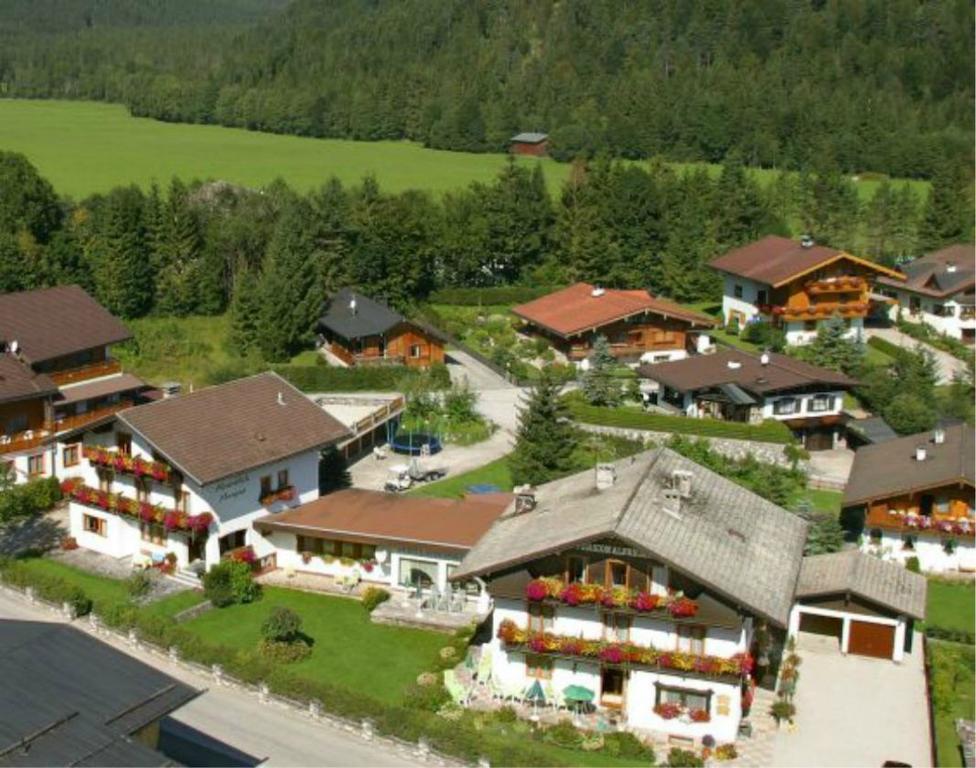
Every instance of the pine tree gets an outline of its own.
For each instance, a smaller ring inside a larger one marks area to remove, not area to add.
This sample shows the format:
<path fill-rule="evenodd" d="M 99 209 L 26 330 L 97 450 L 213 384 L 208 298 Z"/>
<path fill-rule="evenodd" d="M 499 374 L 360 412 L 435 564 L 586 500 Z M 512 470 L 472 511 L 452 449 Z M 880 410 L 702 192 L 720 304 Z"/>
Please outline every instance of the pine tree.
<path fill-rule="evenodd" d="M 738 152 L 732 152 L 725 158 L 715 191 L 716 241 L 721 252 L 757 239 L 762 232 L 766 219 L 766 210 L 762 191 L 756 182 L 747 172 Z"/>
<path fill-rule="evenodd" d="M 159 263 L 156 284 L 158 311 L 164 314 L 181 316 L 197 311 L 202 241 L 199 220 L 188 199 L 188 190 L 180 180 L 173 178 L 161 215 L 161 226 L 155 236 Z"/>
<path fill-rule="evenodd" d="M 821 324 L 813 341 L 798 350 L 799 356 L 813 364 L 852 374 L 858 370 L 864 358 L 865 351 L 863 342 L 859 339 L 851 339 L 847 337 L 847 329 L 843 321 L 837 316 Z"/>
<path fill-rule="evenodd" d="M 236 276 L 229 312 L 231 325 L 230 336 L 231 345 L 243 357 L 259 350 L 259 333 L 258 328 L 262 309 L 261 305 L 262 297 L 257 278 L 251 269 L 243 269 Z"/>
<path fill-rule="evenodd" d="M 516 485 L 527 484 L 538 485 L 572 470 L 572 457 L 577 441 L 575 431 L 569 422 L 567 409 L 559 398 L 561 386 L 548 369 L 543 369 L 538 381 L 529 394 L 528 399 L 520 413 L 515 449 L 508 460 L 513 481 Z"/>
<path fill-rule="evenodd" d="M 111 313 L 126 318 L 140 317 L 150 311 L 153 295 L 153 283 L 152 266 L 148 260 L 143 219 L 143 194 L 136 186 L 113 189 L 101 202 L 98 208 L 99 221 L 90 248 L 96 297 Z"/>
<path fill-rule="evenodd" d="M 618 381 L 614 379 L 612 373 L 617 363 L 611 352 L 608 340 L 604 336 L 600 335 L 595 338 L 593 345 L 592 353 L 588 361 L 588 367 L 582 378 L 581 387 L 584 396 L 591 405 L 602 406 L 614 406 L 619 404 L 621 399 L 621 390 Z"/>
<path fill-rule="evenodd" d="M 943 246 L 960 242 L 970 242 L 973 238 L 973 214 L 972 185 L 963 164 L 946 160 L 939 165 L 933 178 L 924 210 L 919 233 L 919 247 L 926 252 L 936 250 Z"/>
<path fill-rule="evenodd" d="M 706 267 L 707 263 L 717 252 L 712 220 L 709 213 L 713 188 L 706 171 L 700 170 L 688 174 L 681 180 L 676 201 L 670 210 L 668 224 L 668 238 L 661 261 L 659 280 L 667 296 L 680 301 L 698 301 L 717 298 L 720 291 L 719 279 L 714 272 Z"/>

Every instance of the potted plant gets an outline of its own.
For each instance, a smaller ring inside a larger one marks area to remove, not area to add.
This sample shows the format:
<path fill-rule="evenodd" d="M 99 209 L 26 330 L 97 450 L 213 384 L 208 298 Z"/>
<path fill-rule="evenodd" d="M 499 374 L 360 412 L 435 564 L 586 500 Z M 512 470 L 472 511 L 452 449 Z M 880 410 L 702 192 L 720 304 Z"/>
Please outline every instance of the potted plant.
<path fill-rule="evenodd" d="M 779 726 L 783 720 L 792 722 L 794 716 L 796 711 L 794 704 L 784 699 L 778 699 L 772 706 L 770 711 Z"/>

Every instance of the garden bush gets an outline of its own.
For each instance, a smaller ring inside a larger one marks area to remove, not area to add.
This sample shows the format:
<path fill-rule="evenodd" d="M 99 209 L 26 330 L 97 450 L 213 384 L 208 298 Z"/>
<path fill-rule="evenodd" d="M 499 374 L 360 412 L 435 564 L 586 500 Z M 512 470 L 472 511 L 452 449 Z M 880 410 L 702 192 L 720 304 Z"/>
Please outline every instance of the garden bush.
<path fill-rule="evenodd" d="M 306 392 L 399 391 L 403 388 L 403 383 L 421 375 L 419 370 L 400 365 L 367 366 L 348 368 L 326 366 L 274 365 L 275 371 L 301 391 Z M 437 374 L 439 380 L 443 379 L 443 374 Z"/>
<path fill-rule="evenodd" d="M 130 597 L 136 599 L 141 598 L 147 595 L 151 589 L 152 585 L 152 580 L 149 574 L 145 571 L 136 571 L 126 580 L 126 588 Z"/>
<path fill-rule="evenodd" d="M 19 485 L 13 485 L 0 492 L 0 524 L 16 519 L 27 517 L 49 510 L 62 498 L 59 482 L 56 477 L 33 480 Z"/>
<path fill-rule="evenodd" d="M 291 643 L 300 637 L 302 625 L 301 617 L 292 609 L 276 605 L 262 624 L 261 631 L 263 638 L 268 641 Z"/>
<path fill-rule="evenodd" d="M 700 768 L 704 766 L 704 762 L 694 751 L 682 749 L 676 747 L 669 750 L 667 761 L 667 766 L 674 768 Z"/>
<path fill-rule="evenodd" d="M 390 593 L 384 589 L 376 587 L 369 587 L 363 592 L 361 600 L 363 607 L 370 614 L 376 607 L 390 599 Z"/>
<path fill-rule="evenodd" d="M 930 625 L 926 624 L 924 632 L 927 637 L 933 639 L 960 643 L 970 645 L 976 644 L 976 634 L 970 631 Z"/>
<path fill-rule="evenodd" d="M 219 563 L 209 570 L 203 577 L 204 593 L 215 607 L 224 607 L 236 603 L 248 603 L 256 599 L 260 594 L 260 585 L 254 582 L 250 564 L 237 561 L 226 560 Z"/>
<path fill-rule="evenodd" d="M 11 585 L 21 588 L 31 587 L 37 596 L 46 601 L 57 604 L 70 603 L 77 616 L 89 614 L 92 608 L 92 601 L 80 586 L 72 584 L 61 576 L 39 572 L 26 567 L 24 563 L 14 559 L 5 558 L 0 560 L 0 578 Z"/>
<path fill-rule="evenodd" d="M 907 558 L 905 562 L 905 566 L 907 570 L 913 573 L 920 573 L 921 571 L 919 558 L 916 556 L 912 556 Z"/>
<path fill-rule="evenodd" d="M 630 758 L 648 765 L 653 765 L 655 761 L 655 752 L 651 746 L 643 742 L 633 734 L 628 732 L 612 732 L 604 735 L 604 749 L 608 755 L 625 758 Z"/>
<path fill-rule="evenodd" d="M 556 724 L 546 729 L 544 733 L 544 739 L 548 742 L 560 747 L 574 749 L 580 747 L 584 738 L 584 734 L 573 725 L 571 721 L 563 719 Z"/>
<path fill-rule="evenodd" d="M 311 655 L 312 647 L 301 639 L 289 642 L 277 641 L 264 639 L 259 644 L 259 652 L 265 659 L 281 664 L 292 663 L 306 659 Z"/>

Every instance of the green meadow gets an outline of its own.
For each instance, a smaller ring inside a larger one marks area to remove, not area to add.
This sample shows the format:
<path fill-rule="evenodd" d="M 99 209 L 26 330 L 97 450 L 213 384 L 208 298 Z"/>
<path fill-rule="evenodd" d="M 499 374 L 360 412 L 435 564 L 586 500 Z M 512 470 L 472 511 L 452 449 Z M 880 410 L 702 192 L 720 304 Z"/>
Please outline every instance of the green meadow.
<path fill-rule="evenodd" d="M 384 190 L 397 191 L 414 188 L 440 194 L 476 181 L 491 181 L 506 160 L 505 154 L 478 154 L 432 150 L 407 141 L 364 142 L 277 135 L 217 126 L 166 123 L 132 116 L 120 105 L 91 102 L 0 99 L 0 150 L 22 151 L 59 192 L 77 199 L 132 182 L 144 187 L 154 180 L 164 184 L 174 175 L 186 180 L 220 179 L 257 189 L 280 177 L 301 190 L 315 188 L 334 175 L 346 184 L 358 183 L 364 175 L 373 174 Z M 541 162 L 550 190 L 556 193 L 569 174 L 569 166 L 549 159 L 519 159 L 528 166 Z M 862 199 L 871 195 L 879 182 L 872 178 L 857 182 Z M 758 169 L 754 172 L 762 183 L 773 177 L 775 170 Z M 708 165 L 709 172 L 718 173 L 719 166 Z M 925 183 L 907 182 L 921 189 Z"/>

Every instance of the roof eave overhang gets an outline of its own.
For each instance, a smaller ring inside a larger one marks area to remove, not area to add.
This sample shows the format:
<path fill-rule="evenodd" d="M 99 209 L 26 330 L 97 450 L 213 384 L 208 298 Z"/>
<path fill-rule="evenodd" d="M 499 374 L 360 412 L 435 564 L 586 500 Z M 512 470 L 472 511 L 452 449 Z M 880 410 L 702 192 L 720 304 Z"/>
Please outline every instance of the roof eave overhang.
<path fill-rule="evenodd" d="M 976 488 L 971 480 L 961 475 L 954 478 L 943 479 L 929 484 L 901 488 L 852 499 L 842 498 L 842 508 L 871 503 L 896 496 L 921 492 L 935 489 L 949 485 L 969 486 L 972 488 Z"/>
<path fill-rule="evenodd" d="M 902 281 L 906 279 L 905 275 L 897 271 L 845 252 L 841 252 L 825 259 L 806 269 L 797 272 L 777 282 L 771 284 L 773 288 L 779 288 L 809 273 L 843 259 L 849 260 L 885 275 L 895 280 Z"/>
<path fill-rule="evenodd" d="M 458 542 L 440 541 L 408 537 L 391 534 L 380 534 L 326 526 L 292 523 L 272 519 L 260 518 L 252 524 L 265 531 L 274 531 L 304 535 L 309 535 L 313 538 L 346 537 L 373 543 L 396 544 L 425 547 L 439 551 L 457 553 L 463 556 L 472 545 Z"/>

